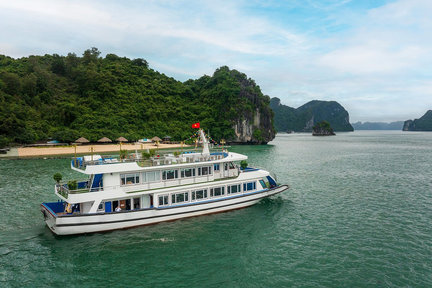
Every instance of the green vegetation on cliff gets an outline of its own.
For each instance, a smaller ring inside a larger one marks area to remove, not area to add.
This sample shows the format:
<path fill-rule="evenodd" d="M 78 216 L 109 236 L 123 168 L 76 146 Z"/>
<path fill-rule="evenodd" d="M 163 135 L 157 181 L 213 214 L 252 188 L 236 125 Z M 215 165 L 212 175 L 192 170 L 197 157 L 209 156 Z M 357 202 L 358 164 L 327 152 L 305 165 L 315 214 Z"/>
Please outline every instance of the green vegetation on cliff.
<path fill-rule="evenodd" d="M 259 132 L 260 139 L 251 139 L 252 142 L 268 142 L 274 138 L 274 130 L 272 120 L 272 112 L 269 106 L 270 97 L 263 95 L 259 87 L 243 73 L 224 67 L 217 69 L 212 77 L 204 76 L 196 80 L 189 80 L 183 83 L 149 68 L 146 60 L 138 58 L 133 60 L 108 53 L 103 59 L 96 47 L 85 51 L 81 58 L 71 52 L 66 56 L 52 55 L 32 56 L 15 59 L 0 54 L 0 147 L 10 142 L 29 143 L 51 139 L 69 142 L 81 136 L 93 141 L 105 136 L 114 139 L 120 136 L 133 140 L 146 137 L 171 135 L 173 140 L 184 140 L 193 134 L 191 123 L 200 122 L 202 127 L 211 132 L 211 136 L 216 140 L 223 138 L 235 142 L 239 136 L 235 132 L 237 122 L 245 119 L 253 123 L 253 117 L 259 113 L 262 121 L 259 125 L 252 125 L 254 130 Z"/>
<path fill-rule="evenodd" d="M 275 124 L 276 130 L 282 132 L 290 131 L 303 132 L 310 132 L 315 124 L 322 121 L 328 121 L 335 131 L 353 131 L 353 128 L 349 122 L 349 114 L 340 104 L 334 101 L 323 101 L 313 100 L 303 105 L 296 109 L 285 105 L 281 104 L 279 98 L 272 98 L 270 102 L 270 106 L 274 112 L 275 116 L 274 120 Z"/>
<path fill-rule="evenodd" d="M 405 121 L 403 128 L 403 131 L 432 131 L 432 110 L 428 110 L 421 118 L 413 120 L 409 120 Z"/>

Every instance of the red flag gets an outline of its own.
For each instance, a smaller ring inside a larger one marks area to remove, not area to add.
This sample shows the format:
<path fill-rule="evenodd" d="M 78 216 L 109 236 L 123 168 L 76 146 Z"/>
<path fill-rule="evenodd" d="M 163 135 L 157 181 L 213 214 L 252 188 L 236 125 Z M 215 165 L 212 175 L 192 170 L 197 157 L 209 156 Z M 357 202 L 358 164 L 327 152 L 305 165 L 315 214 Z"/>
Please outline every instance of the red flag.
<path fill-rule="evenodd" d="M 200 129 L 200 123 L 198 122 L 193 124 L 192 123 L 192 128 L 198 129 L 199 127 Z"/>

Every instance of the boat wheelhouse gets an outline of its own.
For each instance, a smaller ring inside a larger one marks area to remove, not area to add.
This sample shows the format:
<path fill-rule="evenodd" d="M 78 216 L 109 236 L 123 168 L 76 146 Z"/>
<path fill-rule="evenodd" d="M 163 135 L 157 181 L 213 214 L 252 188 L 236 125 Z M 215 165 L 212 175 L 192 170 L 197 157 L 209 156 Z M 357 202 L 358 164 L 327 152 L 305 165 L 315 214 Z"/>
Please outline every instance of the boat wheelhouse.
<path fill-rule="evenodd" d="M 242 208 L 255 204 L 260 200 L 288 189 L 288 185 L 278 185 L 274 177 L 266 170 L 250 168 L 241 169 L 236 163 L 247 159 L 247 156 L 223 150 L 210 153 L 204 132 L 199 130 L 203 145 L 203 152 L 189 152 L 160 155 L 145 160 L 136 153 L 130 158 L 122 159 L 93 155 L 74 158 L 71 162 L 71 168 L 87 176 L 87 180 L 64 183 L 56 183 L 55 194 L 61 199 L 57 202 L 42 203 L 41 208 L 46 224 L 55 234 L 63 235 L 98 232 L 144 225 Z"/>

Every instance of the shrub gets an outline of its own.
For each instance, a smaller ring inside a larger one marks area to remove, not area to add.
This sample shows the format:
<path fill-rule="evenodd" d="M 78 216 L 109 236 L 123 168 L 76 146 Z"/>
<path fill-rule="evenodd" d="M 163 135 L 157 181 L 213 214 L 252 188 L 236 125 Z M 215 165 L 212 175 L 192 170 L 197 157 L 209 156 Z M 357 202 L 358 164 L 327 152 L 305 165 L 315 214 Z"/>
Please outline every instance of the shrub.
<path fill-rule="evenodd" d="M 150 157 L 154 157 L 156 155 L 156 151 L 154 149 L 150 149 L 152 150 L 149 150 Z"/>
<path fill-rule="evenodd" d="M 60 173 L 56 173 L 53 175 L 53 179 L 58 183 L 62 180 L 62 175 Z"/>
<path fill-rule="evenodd" d="M 240 162 L 240 165 L 243 170 L 244 169 L 248 167 L 248 165 L 247 161 L 243 160 Z"/>
<path fill-rule="evenodd" d="M 149 154 L 151 153 L 146 152 L 142 152 L 142 158 L 145 159 L 149 159 L 151 155 Z"/>
<path fill-rule="evenodd" d="M 72 181 L 68 181 L 67 186 L 68 184 L 68 189 L 71 190 L 76 190 L 78 186 L 77 181 L 75 180 L 70 180 Z"/>
<path fill-rule="evenodd" d="M 119 153 L 120 159 L 126 159 L 128 155 L 128 151 L 126 150 L 120 150 L 120 155 Z"/>

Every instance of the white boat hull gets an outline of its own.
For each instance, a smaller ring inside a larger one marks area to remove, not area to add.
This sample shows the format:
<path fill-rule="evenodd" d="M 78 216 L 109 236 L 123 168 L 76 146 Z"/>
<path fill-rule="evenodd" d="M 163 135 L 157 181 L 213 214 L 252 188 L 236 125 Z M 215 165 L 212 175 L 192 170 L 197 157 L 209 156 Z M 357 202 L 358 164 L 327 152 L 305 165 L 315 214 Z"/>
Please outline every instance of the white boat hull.
<path fill-rule="evenodd" d="M 81 215 L 57 215 L 44 205 L 40 206 L 45 218 L 45 222 L 52 232 L 58 235 L 66 235 L 90 233 L 129 228 L 137 226 L 153 224 L 166 221 L 171 221 L 183 218 L 215 213 L 244 208 L 255 204 L 262 199 L 282 192 L 289 188 L 286 184 L 272 189 L 218 199 L 194 203 L 163 208 L 154 208 L 139 210 Z"/>

